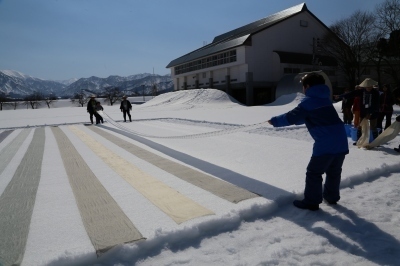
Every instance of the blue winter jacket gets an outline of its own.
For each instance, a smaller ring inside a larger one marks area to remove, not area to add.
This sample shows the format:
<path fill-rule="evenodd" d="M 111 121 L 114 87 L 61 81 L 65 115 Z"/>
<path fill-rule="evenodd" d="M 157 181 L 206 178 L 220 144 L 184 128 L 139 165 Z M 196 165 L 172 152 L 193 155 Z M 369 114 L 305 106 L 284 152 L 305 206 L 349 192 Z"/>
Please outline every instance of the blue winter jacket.
<path fill-rule="evenodd" d="M 306 96 L 296 108 L 284 114 L 271 118 L 271 124 L 275 127 L 284 127 L 284 126 L 305 124 L 310 134 L 315 141 L 313 148 L 313 156 L 318 156 L 330 154 L 347 154 L 349 151 L 347 137 L 343 121 L 341 120 L 330 99 L 330 89 L 325 85 L 316 85 L 307 89 L 305 94 Z"/>

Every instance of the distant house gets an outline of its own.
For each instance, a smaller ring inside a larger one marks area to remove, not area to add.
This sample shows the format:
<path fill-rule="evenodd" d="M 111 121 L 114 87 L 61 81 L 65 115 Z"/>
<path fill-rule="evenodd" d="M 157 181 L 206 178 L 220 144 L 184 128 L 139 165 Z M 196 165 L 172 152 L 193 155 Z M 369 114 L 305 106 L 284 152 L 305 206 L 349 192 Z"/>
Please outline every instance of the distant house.
<path fill-rule="evenodd" d="M 265 104 L 275 100 L 277 84 L 286 75 L 292 75 L 297 73 L 318 70 L 324 71 L 334 84 L 336 65 L 336 61 L 330 58 L 319 55 L 319 40 L 330 29 L 307 9 L 306 3 L 302 3 L 259 20 L 215 37 L 211 43 L 171 61 L 165 68 L 170 68 L 175 90 L 183 90 L 199 88 L 213 88 L 223 90 L 241 102 L 250 105 Z"/>

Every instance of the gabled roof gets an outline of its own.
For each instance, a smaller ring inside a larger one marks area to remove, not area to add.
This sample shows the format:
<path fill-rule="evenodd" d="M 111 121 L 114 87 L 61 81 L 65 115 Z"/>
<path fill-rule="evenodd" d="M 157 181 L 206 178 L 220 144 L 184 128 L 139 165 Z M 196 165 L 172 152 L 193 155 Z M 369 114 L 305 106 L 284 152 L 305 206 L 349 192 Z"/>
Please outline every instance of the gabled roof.
<path fill-rule="evenodd" d="M 264 18 L 215 37 L 212 43 L 171 61 L 165 68 L 168 68 L 188 62 L 209 55 L 239 46 L 243 45 L 248 40 L 250 36 L 256 33 L 274 25 L 284 20 L 301 12 L 308 10 L 305 3 L 302 3 Z"/>

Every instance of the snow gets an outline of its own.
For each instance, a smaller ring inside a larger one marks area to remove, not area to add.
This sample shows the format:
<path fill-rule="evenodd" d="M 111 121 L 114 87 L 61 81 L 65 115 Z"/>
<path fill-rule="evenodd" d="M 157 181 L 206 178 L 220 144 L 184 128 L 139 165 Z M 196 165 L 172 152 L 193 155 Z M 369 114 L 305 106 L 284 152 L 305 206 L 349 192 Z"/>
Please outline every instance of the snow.
<path fill-rule="evenodd" d="M 46 141 L 41 176 L 22 265 L 400 265 L 400 173 L 399 154 L 392 149 L 400 144 L 400 137 L 374 150 L 357 149 L 349 139 L 350 152 L 346 157 L 343 167 L 340 202 L 336 207 L 322 203 L 318 212 L 296 209 L 292 204 L 293 199 L 301 199 L 305 180 L 305 170 L 311 154 L 313 141 L 304 125 L 276 129 L 264 122 L 295 107 L 303 97 L 301 93 L 282 96 L 273 103 L 262 106 L 248 107 L 240 104 L 220 90 L 200 89 L 163 94 L 141 105 L 133 105 L 132 123 L 124 123 L 118 105 L 110 106 L 103 104 L 106 121 L 110 117 L 118 123 L 109 120 L 100 128 L 116 136 L 161 156 L 209 174 L 261 195 L 238 203 L 231 203 L 186 182 L 139 158 L 96 134 L 83 125 L 90 120 L 85 108 L 73 106 L 66 100 L 57 101 L 52 108 L 5 110 L 0 112 L 0 132 L 10 129 L 15 130 L 0 143 L 0 153 L 23 128 L 40 126 L 46 128 Z M 87 235 L 65 172 L 56 141 L 50 130 L 49 126 L 59 125 L 98 179 L 147 240 L 119 245 L 98 257 Z M 131 187 L 71 132 L 67 125 L 75 125 L 111 150 L 150 175 L 215 213 L 177 224 Z M 0 194 L 2 194 L 22 159 L 32 138 L 32 132 L 0 175 Z M 117 126 L 124 130 L 124 134 L 106 129 Z M 400 113 L 400 108 L 396 106 L 393 118 Z M 334 106 L 340 112 L 340 102 Z"/>
<path fill-rule="evenodd" d="M 0 70 L 1 73 L 2 71 L 2 73 L 11 77 L 21 78 L 25 79 L 28 78 L 32 78 L 31 76 L 23 74 L 23 73 L 13 70 Z"/>

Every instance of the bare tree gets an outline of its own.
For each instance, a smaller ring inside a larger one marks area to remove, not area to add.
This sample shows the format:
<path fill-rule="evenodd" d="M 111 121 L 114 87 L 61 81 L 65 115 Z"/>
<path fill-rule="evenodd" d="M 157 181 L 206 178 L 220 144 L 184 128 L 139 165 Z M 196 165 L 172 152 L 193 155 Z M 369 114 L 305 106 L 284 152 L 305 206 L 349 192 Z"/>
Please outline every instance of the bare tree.
<path fill-rule="evenodd" d="M 88 99 L 85 94 L 81 93 L 77 93 L 70 99 L 71 103 L 72 103 L 76 104 L 75 103 L 79 106 L 83 107 L 88 101 Z"/>
<path fill-rule="evenodd" d="M 7 103 L 8 99 L 4 93 L 2 91 L 0 94 L 0 111 L 4 110 L 3 109 L 3 105 Z"/>
<path fill-rule="evenodd" d="M 45 96 L 43 99 L 44 103 L 45 102 L 48 107 L 49 109 L 51 104 L 57 101 L 57 97 L 55 97 L 55 96 L 51 94 L 52 95 Z"/>
<path fill-rule="evenodd" d="M 109 86 L 110 87 L 105 87 L 103 90 L 104 102 L 109 102 L 109 103 L 111 106 L 116 102 L 120 101 L 122 96 L 122 93 L 120 88 L 119 87 Z"/>
<path fill-rule="evenodd" d="M 400 30 L 400 0 L 387 0 L 382 3 L 378 4 L 376 7 L 375 14 L 377 19 L 376 22 L 376 27 L 378 27 L 384 34 L 386 38 L 389 37 L 389 34 L 396 30 Z"/>
<path fill-rule="evenodd" d="M 347 81 L 351 87 L 360 82 L 360 78 L 370 57 L 371 51 L 371 44 L 376 43 L 380 36 L 378 30 L 374 27 L 375 19 L 374 15 L 368 12 L 360 11 L 355 11 L 350 17 L 336 21 L 330 28 L 331 32 L 326 34 L 323 39 L 322 52 L 327 55 L 334 57 L 337 61 L 339 70 L 343 72 Z"/>
<path fill-rule="evenodd" d="M 15 108 L 13 109 L 16 110 L 18 105 L 19 105 L 20 102 L 15 100 L 15 101 L 8 103 Z"/>
<path fill-rule="evenodd" d="M 376 10 L 376 27 L 379 28 L 383 35 L 378 45 L 377 49 L 384 62 L 383 73 L 390 77 L 397 88 L 400 89 L 400 0 L 387 0 L 382 3 L 377 5 Z M 396 94 L 400 97 L 400 92 L 397 91 Z"/>
<path fill-rule="evenodd" d="M 35 92 L 30 95 L 29 95 L 24 98 L 25 104 L 27 105 L 27 109 L 29 105 L 30 105 L 32 109 L 36 109 L 41 105 L 41 101 L 42 101 L 44 97 L 43 96 L 40 92 L 35 91 Z"/>

